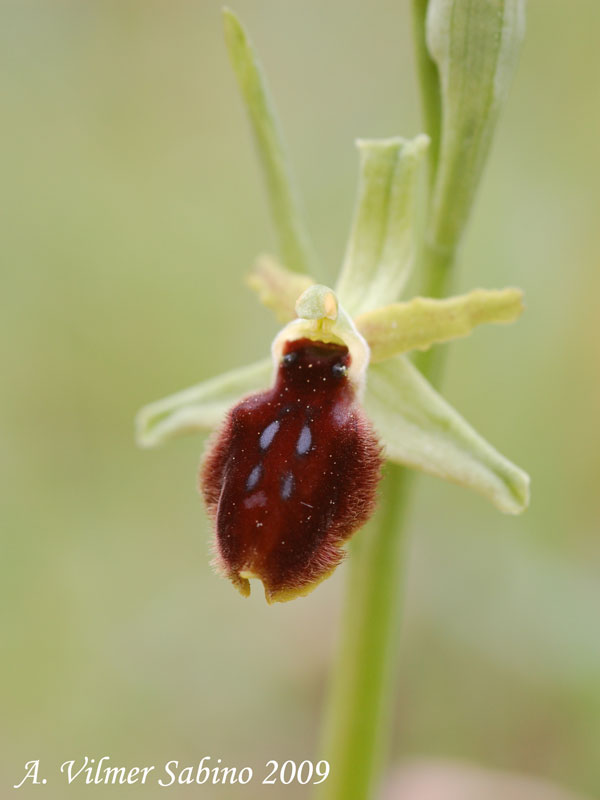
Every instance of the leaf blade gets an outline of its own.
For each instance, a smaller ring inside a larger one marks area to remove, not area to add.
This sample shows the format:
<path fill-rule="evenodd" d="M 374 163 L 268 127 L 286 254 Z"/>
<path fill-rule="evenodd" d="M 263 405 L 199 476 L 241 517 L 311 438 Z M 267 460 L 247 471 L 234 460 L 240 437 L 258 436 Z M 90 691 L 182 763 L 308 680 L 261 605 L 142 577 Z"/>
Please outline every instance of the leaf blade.
<path fill-rule="evenodd" d="M 266 183 L 269 204 L 278 237 L 281 257 L 288 268 L 301 272 L 311 272 L 315 259 L 303 218 L 288 159 L 281 129 L 261 65 L 242 23 L 233 11 L 224 7 L 223 16 L 225 38 L 230 58 L 247 111 Z"/>

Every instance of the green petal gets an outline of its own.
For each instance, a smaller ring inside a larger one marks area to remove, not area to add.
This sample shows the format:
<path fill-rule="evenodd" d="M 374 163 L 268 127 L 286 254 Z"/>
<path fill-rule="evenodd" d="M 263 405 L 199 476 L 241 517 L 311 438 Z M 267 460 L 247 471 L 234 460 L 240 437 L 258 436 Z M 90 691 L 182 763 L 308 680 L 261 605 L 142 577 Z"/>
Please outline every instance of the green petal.
<path fill-rule="evenodd" d="M 413 261 L 415 244 L 414 229 L 415 222 L 417 174 L 429 141 L 426 136 L 421 135 L 412 140 L 397 138 L 382 140 L 365 140 L 357 142 L 360 156 L 360 172 L 357 207 L 341 273 L 336 289 L 341 301 L 352 316 L 397 300 L 409 276 Z"/>
<path fill-rule="evenodd" d="M 474 290 L 465 295 L 439 300 L 418 297 L 409 302 L 393 304 L 360 315 L 354 322 L 371 347 L 371 362 L 377 362 L 414 349 L 427 349 L 433 344 L 467 336 L 475 326 L 484 323 L 508 323 L 514 321 L 523 312 L 522 293 L 520 289 L 509 288 L 501 290 Z"/>
<path fill-rule="evenodd" d="M 230 407 L 247 394 L 266 388 L 271 381 L 273 370 L 273 361 L 269 358 L 251 365 L 233 370 L 143 407 L 138 413 L 135 420 L 135 437 L 138 445 L 147 448 L 154 447 L 181 434 L 210 430 L 218 425 Z"/>
<path fill-rule="evenodd" d="M 238 17 L 230 9 L 224 8 L 223 13 L 225 37 L 230 57 L 250 120 L 261 164 L 266 182 L 269 202 L 279 241 L 281 256 L 288 267 L 298 271 L 310 271 L 314 261 L 314 257 L 295 190 L 281 130 L 262 69 L 249 39 Z"/>
<path fill-rule="evenodd" d="M 405 357 L 400 357 L 372 366 L 369 370 L 365 407 L 379 434 L 389 459 L 470 488 L 485 496 L 502 512 L 514 514 L 521 513 L 529 503 L 529 476 L 505 458 L 478 434 L 433 388 Z"/>
<path fill-rule="evenodd" d="M 274 259 L 267 255 L 261 255 L 257 260 L 253 269 L 247 277 L 247 283 L 257 294 L 260 301 L 267 307 L 273 311 L 280 322 L 287 322 L 295 318 L 296 314 L 295 307 L 296 302 L 300 296 L 314 281 L 307 275 L 285 269 Z"/>

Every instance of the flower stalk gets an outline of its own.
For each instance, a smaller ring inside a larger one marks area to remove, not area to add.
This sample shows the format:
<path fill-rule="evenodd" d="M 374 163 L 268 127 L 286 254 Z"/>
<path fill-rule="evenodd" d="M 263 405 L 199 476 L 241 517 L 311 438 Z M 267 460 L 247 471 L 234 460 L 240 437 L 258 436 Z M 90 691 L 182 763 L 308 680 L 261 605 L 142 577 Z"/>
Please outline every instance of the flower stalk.
<path fill-rule="evenodd" d="M 390 751 L 389 734 L 394 708 L 392 700 L 395 696 L 395 670 L 402 615 L 406 549 L 406 538 L 402 530 L 408 512 L 413 472 L 394 464 L 388 464 L 384 477 L 379 508 L 374 518 L 364 531 L 351 542 L 337 657 L 333 666 L 322 750 L 332 767 L 329 779 L 314 794 L 321 800 L 362 800 L 376 796 L 376 788 Z"/>

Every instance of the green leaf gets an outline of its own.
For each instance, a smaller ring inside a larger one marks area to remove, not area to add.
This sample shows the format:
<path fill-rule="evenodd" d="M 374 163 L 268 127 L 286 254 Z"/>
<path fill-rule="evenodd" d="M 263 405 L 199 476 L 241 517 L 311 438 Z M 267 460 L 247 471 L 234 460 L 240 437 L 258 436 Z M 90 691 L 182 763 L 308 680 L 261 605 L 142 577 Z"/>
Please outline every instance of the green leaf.
<path fill-rule="evenodd" d="M 354 322 L 371 347 L 371 362 L 377 362 L 414 349 L 426 349 L 434 344 L 468 336 L 475 326 L 485 323 L 511 323 L 523 312 L 522 293 L 520 289 L 509 288 L 501 290 L 474 290 L 465 295 L 438 300 L 418 297 L 409 302 L 392 304 L 361 315 Z"/>
<path fill-rule="evenodd" d="M 417 174 L 428 144 L 428 137 L 421 135 L 412 140 L 397 138 L 382 140 L 359 140 L 357 144 L 360 156 L 360 172 L 357 203 L 351 232 L 336 291 L 348 312 L 354 316 L 360 313 L 394 301 L 398 298 L 409 276 L 414 258 Z"/>
<path fill-rule="evenodd" d="M 492 447 L 440 396 L 412 364 L 403 356 L 370 367 L 365 398 L 365 407 L 385 447 L 387 457 L 393 461 L 468 487 L 485 496 L 504 513 L 518 514 L 525 510 L 529 501 L 529 476 Z"/>
<path fill-rule="evenodd" d="M 260 255 L 247 278 L 247 285 L 256 292 L 260 301 L 267 307 L 273 311 L 280 322 L 287 322 L 295 318 L 296 314 L 295 308 L 296 302 L 300 296 L 314 281 L 307 275 L 285 269 L 274 259 L 267 255 Z"/>
<path fill-rule="evenodd" d="M 315 261 L 295 190 L 281 130 L 262 69 L 249 39 L 238 17 L 230 9 L 224 8 L 223 13 L 225 37 L 230 57 L 249 117 L 266 182 L 269 202 L 279 241 L 282 260 L 288 267 L 297 271 L 310 272 Z"/>
<path fill-rule="evenodd" d="M 211 430 L 219 424 L 230 407 L 248 394 L 266 388 L 271 381 L 273 370 L 273 361 L 269 358 L 245 367 L 239 368 L 223 374 L 143 407 L 138 413 L 135 420 L 135 437 L 138 445 L 147 448 L 154 447 L 170 439 L 183 434 Z"/>
<path fill-rule="evenodd" d="M 442 110 L 442 128 L 437 173 L 432 195 L 427 238 L 430 246 L 443 252 L 452 252 L 457 246 L 469 216 L 475 194 L 488 153 L 498 116 L 506 96 L 517 61 L 524 35 L 525 23 L 524 0 L 430 0 L 427 10 L 426 39 L 429 52 L 437 67 L 439 75 Z"/>

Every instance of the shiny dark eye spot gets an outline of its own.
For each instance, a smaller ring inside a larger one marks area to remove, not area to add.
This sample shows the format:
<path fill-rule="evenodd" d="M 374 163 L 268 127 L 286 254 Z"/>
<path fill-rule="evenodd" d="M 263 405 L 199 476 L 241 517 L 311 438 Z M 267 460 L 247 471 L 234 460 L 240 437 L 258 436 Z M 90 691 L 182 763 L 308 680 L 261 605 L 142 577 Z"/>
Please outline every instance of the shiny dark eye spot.
<path fill-rule="evenodd" d="M 334 377 L 339 378 L 347 376 L 347 367 L 342 363 L 337 361 L 332 367 L 332 372 Z"/>
<path fill-rule="evenodd" d="M 292 352 L 283 356 L 282 361 L 283 366 L 289 366 L 293 364 L 297 360 L 298 356 L 298 352 Z"/>
<path fill-rule="evenodd" d="M 283 477 L 281 483 L 281 487 L 280 492 L 282 500 L 287 500 L 291 497 L 294 487 L 294 479 L 292 473 L 288 471 Z"/>
<path fill-rule="evenodd" d="M 262 473 L 262 466 L 259 464 L 253 468 L 248 477 L 246 483 L 246 490 L 250 491 L 255 488 L 259 481 L 261 477 Z"/>

